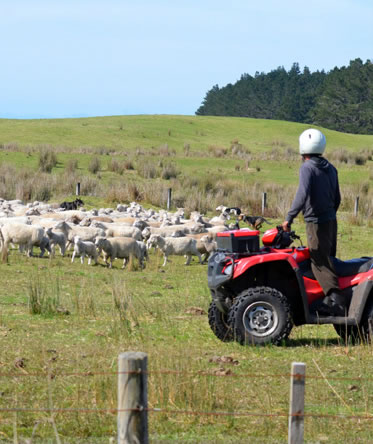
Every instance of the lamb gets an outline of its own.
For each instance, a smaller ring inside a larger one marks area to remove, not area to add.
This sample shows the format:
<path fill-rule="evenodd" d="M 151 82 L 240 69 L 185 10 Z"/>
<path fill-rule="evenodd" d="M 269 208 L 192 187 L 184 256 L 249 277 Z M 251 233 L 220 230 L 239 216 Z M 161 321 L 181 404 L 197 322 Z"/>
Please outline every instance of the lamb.
<path fill-rule="evenodd" d="M 49 239 L 51 252 L 51 256 L 54 257 L 55 255 L 55 246 L 58 245 L 60 250 L 61 255 L 64 256 L 66 249 L 66 243 L 67 241 L 66 236 L 62 231 L 60 232 L 56 232 L 51 229 L 53 228 L 48 228 L 46 232 L 46 236 L 47 235 Z"/>
<path fill-rule="evenodd" d="M 64 233 L 67 239 L 66 249 L 70 248 L 70 245 L 74 243 L 74 237 L 79 236 L 83 241 L 87 241 L 94 242 L 97 236 L 106 236 L 105 231 L 99 228 L 88 227 L 72 226 L 63 221 L 54 226 L 54 230 L 55 232 L 59 231 Z"/>
<path fill-rule="evenodd" d="M 40 245 L 45 234 L 44 229 L 40 227 L 17 223 L 12 224 L 7 224 L 3 225 L 0 229 L 0 239 L 2 246 L 2 260 L 5 261 L 7 260 L 9 244 L 13 243 L 25 248 L 28 256 L 32 256 L 32 250 L 34 245 Z"/>
<path fill-rule="evenodd" d="M 215 240 L 209 235 L 204 235 L 198 240 L 197 241 L 197 247 L 202 256 L 202 254 L 204 254 L 203 263 L 207 261 L 211 254 L 217 250 L 217 244 Z"/>
<path fill-rule="evenodd" d="M 195 239 L 184 237 L 175 238 L 169 237 L 165 238 L 159 235 L 154 234 L 150 236 L 150 237 L 147 243 L 147 249 L 151 248 L 152 246 L 157 247 L 163 252 L 164 256 L 164 261 L 163 266 L 165 266 L 170 255 L 183 255 L 187 257 L 185 265 L 189 265 L 193 254 L 198 257 L 200 263 L 202 264 L 202 259 L 200 254 L 197 248 L 197 242 Z"/>
<path fill-rule="evenodd" d="M 82 241 L 80 237 L 75 235 L 74 240 L 74 250 L 71 261 L 73 264 L 76 254 L 80 254 L 81 261 L 82 265 L 84 262 L 84 258 L 87 254 L 88 258 L 88 265 L 92 264 L 91 263 L 91 259 L 93 258 L 95 262 L 95 264 L 98 264 L 98 253 L 95 244 L 92 242 L 86 241 Z"/>
<path fill-rule="evenodd" d="M 107 238 L 99 236 L 96 240 L 95 244 L 98 249 L 103 252 L 104 256 L 104 260 L 108 267 L 112 268 L 113 259 L 118 258 L 123 259 L 123 264 L 122 269 L 124 269 L 131 255 L 137 257 L 141 263 L 140 258 L 141 252 L 136 240 L 132 238 L 122 237 L 113 237 Z M 108 259 L 110 259 L 110 264 L 108 264 Z"/>
<path fill-rule="evenodd" d="M 39 257 L 42 258 L 44 255 L 46 250 L 50 256 L 51 253 L 51 250 L 49 238 L 48 236 L 44 234 L 40 243 L 37 242 L 33 245 L 39 247 L 41 252 L 40 253 Z"/>
<path fill-rule="evenodd" d="M 141 268 L 144 268 L 145 266 L 144 261 L 149 259 L 148 252 L 146 245 L 143 241 L 136 241 L 138 248 L 138 253 L 139 261 Z"/>

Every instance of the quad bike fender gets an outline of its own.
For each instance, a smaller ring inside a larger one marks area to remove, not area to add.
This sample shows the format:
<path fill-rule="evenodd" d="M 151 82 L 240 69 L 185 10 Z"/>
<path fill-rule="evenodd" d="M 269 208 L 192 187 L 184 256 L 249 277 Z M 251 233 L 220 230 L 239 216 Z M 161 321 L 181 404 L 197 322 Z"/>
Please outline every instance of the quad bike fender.
<path fill-rule="evenodd" d="M 250 256 L 246 260 L 238 262 L 234 268 L 233 279 L 245 273 L 245 271 L 254 266 L 262 265 L 275 262 L 284 261 L 293 269 L 298 284 L 299 290 L 301 307 L 300 310 L 302 313 L 297 319 L 296 325 L 299 325 L 310 322 L 311 317 L 309 310 L 309 304 L 302 274 L 296 261 L 291 254 L 277 252 L 264 255 Z"/>
<path fill-rule="evenodd" d="M 281 253 L 275 252 L 277 253 L 272 253 L 261 255 L 256 255 L 248 257 L 246 260 L 240 260 L 236 265 L 234 269 L 233 278 L 236 278 L 243 274 L 250 268 L 256 265 L 277 261 L 287 261 L 294 270 L 298 269 L 298 265 L 294 258 L 290 255 L 286 253 Z"/>
<path fill-rule="evenodd" d="M 373 287 L 373 279 L 368 279 L 363 282 L 355 287 L 354 287 L 351 301 L 348 314 L 348 319 L 355 319 L 358 325 L 362 319 L 363 313 L 367 303 L 370 294 Z"/>

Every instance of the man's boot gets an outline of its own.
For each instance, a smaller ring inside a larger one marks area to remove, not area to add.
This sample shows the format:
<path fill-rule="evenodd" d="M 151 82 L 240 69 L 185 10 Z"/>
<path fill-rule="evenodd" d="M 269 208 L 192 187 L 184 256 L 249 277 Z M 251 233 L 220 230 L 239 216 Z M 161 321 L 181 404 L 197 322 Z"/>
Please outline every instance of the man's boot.
<path fill-rule="evenodd" d="M 330 292 L 327 297 L 325 297 L 323 301 L 329 308 L 330 314 L 334 316 L 347 316 L 347 310 L 345 297 L 337 290 L 333 290 L 335 291 Z"/>

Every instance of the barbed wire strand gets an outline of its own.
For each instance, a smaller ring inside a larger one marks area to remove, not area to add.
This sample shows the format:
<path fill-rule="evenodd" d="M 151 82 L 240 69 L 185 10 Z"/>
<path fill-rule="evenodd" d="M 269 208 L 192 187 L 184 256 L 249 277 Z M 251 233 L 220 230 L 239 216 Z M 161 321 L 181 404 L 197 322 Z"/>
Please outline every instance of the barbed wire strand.
<path fill-rule="evenodd" d="M 298 374 L 252 374 L 222 373 L 213 373 L 209 371 L 198 371 L 194 372 L 171 370 L 143 371 L 144 370 L 134 371 L 127 371 L 117 372 L 113 371 L 95 372 L 90 371 L 84 372 L 73 372 L 61 373 L 57 372 L 53 373 L 33 372 L 29 373 L 22 369 L 24 373 L 0 373 L 0 377 L 16 378 L 19 377 L 76 377 L 99 376 L 117 376 L 123 374 L 138 374 L 142 373 L 150 376 L 157 375 L 169 375 L 192 376 L 194 377 L 199 376 L 226 377 L 237 378 L 283 378 L 298 377 Z M 352 381 L 369 382 L 373 382 L 373 378 L 356 376 L 354 377 L 349 377 L 327 376 L 328 380 Z M 308 375 L 302 375 L 303 379 L 324 380 L 326 376 Z"/>
<path fill-rule="evenodd" d="M 283 412 L 277 413 L 235 412 L 228 412 L 224 411 L 220 412 L 204 411 L 197 411 L 153 408 L 121 409 L 81 409 L 67 408 L 63 409 L 59 408 L 52 409 L 46 408 L 42 409 L 13 408 L 0 408 L 0 412 L 39 413 L 75 413 L 79 412 L 86 413 L 106 413 L 115 414 L 123 412 L 141 412 L 146 411 L 150 413 L 177 414 L 196 416 L 224 416 L 247 417 L 294 417 L 334 419 L 346 419 L 369 420 L 373 420 L 373 415 L 356 415 L 334 414 L 316 414 L 312 413 L 296 414 L 292 414 Z"/>

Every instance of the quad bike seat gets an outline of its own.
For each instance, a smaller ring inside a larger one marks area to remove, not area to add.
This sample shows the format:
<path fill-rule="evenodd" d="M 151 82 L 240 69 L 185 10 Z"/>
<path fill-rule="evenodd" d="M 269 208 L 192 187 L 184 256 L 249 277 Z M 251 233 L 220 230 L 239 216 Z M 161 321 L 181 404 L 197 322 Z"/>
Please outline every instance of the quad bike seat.
<path fill-rule="evenodd" d="M 373 257 L 364 257 L 343 261 L 337 258 L 333 257 L 332 259 L 337 276 L 341 277 L 345 277 L 354 275 L 360 273 L 366 272 L 373 268 Z M 303 275 L 304 276 L 310 279 L 316 280 L 312 271 L 311 266 L 311 262 L 309 258 L 299 264 L 300 269 Z"/>

